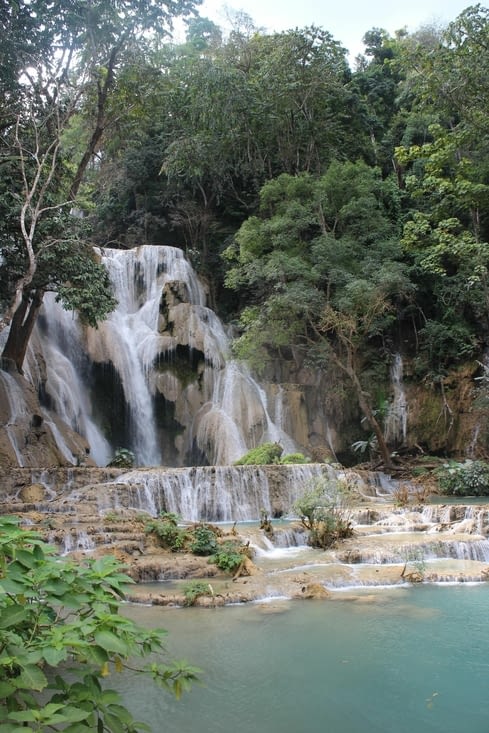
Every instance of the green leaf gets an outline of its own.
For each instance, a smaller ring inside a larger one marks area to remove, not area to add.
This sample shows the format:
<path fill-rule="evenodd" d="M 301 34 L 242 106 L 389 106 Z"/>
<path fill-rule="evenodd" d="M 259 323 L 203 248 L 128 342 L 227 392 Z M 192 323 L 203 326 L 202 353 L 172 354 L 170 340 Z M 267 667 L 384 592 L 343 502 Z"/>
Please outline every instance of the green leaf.
<path fill-rule="evenodd" d="M 18 688 L 23 688 L 33 690 L 40 691 L 46 687 L 48 683 L 47 678 L 39 667 L 32 665 L 27 665 L 22 670 L 21 674 L 17 678 L 12 679 L 12 683 Z"/>
<path fill-rule="evenodd" d="M 0 683 L 0 699 L 4 699 L 6 698 L 16 689 L 14 685 L 7 681 L 1 680 Z"/>
<path fill-rule="evenodd" d="M 42 587 L 43 591 L 47 593 L 50 593 L 56 596 L 62 596 L 72 589 L 69 584 L 59 579 L 52 579 L 45 582 Z M 64 602 L 64 597 L 60 599 Z"/>
<path fill-rule="evenodd" d="M 33 554 L 33 552 L 29 550 L 17 550 L 15 557 L 16 561 L 22 565 L 27 569 L 32 569 L 37 565 L 37 561 Z"/>
<path fill-rule="evenodd" d="M 26 607 L 19 604 L 14 604 L 1 609 L 0 618 L 0 628 L 5 629 L 22 623 L 29 615 Z"/>
<path fill-rule="evenodd" d="M 85 710 L 72 706 L 67 706 L 63 708 L 64 722 L 77 723 L 87 719 L 92 714 L 90 710 Z"/>
<path fill-rule="evenodd" d="M 62 661 L 66 659 L 68 655 L 68 652 L 66 648 L 59 649 L 54 647 L 45 647 L 42 651 L 42 655 L 45 660 L 50 666 L 55 667 Z"/>
<path fill-rule="evenodd" d="M 101 647 L 107 651 L 117 653 L 123 656 L 127 656 L 129 650 L 127 644 L 112 632 L 106 629 L 103 629 L 96 632 L 94 636 L 96 643 Z"/>
<path fill-rule="evenodd" d="M 16 711 L 10 712 L 8 717 L 15 721 L 22 722 L 32 722 L 40 720 L 40 712 L 37 710 L 23 710 L 21 711 Z"/>
<path fill-rule="evenodd" d="M 119 693 L 113 690 L 109 689 L 110 690 L 104 690 L 100 698 L 100 702 L 105 705 L 111 705 L 119 703 L 121 699 Z"/>
<path fill-rule="evenodd" d="M 117 715 L 113 715 L 109 713 L 105 713 L 104 720 L 105 726 L 108 726 L 112 733 L 126 733 L 126 728 Z"/>
<path fill-rule="evenodd" d="M 5 578 L 0 581 L 0 588 L 6 593 L 14 595 L 21 595 L 25 594 L 28 587 L 25 583 L 18 582 L 9 578 Z"/>

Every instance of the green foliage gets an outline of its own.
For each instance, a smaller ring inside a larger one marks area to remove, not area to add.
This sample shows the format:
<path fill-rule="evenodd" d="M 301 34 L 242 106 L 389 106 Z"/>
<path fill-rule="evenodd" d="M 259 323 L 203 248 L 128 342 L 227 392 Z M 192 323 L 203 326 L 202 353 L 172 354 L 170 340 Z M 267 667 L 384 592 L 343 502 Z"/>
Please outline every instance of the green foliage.
<path fill-rule="evenodd" d="M 353 530 L 349 516 L 348 497 L 347 488 L 339 480 L 322 477 L 313 481 L 303 494 L 293 505 L 293 512 L 298 515 L 304 527 L 309 530 L 309 543 L 314 547 L 326 549 L 336 544 L 337 542 L 352 536 Z"/>
<path fill-rule="evenodd" d="M 448 311 L 441 322 L 433 319 L 426 320 L 425 326 L 418 331 L 421 342 L 429 355 L 430 362 L 435 369 L 443 368 L 460 360 L 466 360 L 473 356 L 477 348 L 477 341 L 476 336 L 468 324 L 460 321 L 452 312 Z"/>
<path fill-rule="evenodd" d="M 81 219 L 71 214 L 83 181 L 91 177 L 91 163 L 100 150 L 104 134 L 116 120 L 134 113 L 138 85 L 129 104 L 125 96 L 136 57 L 143 58 L 152 38 L 161 38 L 168 33 L 174 14 L 188 15 L 195 6 L 194 0 L 170 0 L 156 3 L 151 0 L 99 0 L 89 3 L 79 0 L 64 3 L 21 0 L 3 5 L 0 15 L 2 35 L 9 34 L 9 43 L 1 52 L 0 85 L 1 93 L 0 110 L 0 237 L 2 241 L 2 258 L 0 270 L 0 304 L 7 306 L 10 329 L 4 349 L 5 358 L 12 359 L 21 372 L 26 350 L 44 293 L 52 289 L 67 308 L 77 310 L 85 323 L 94 326 L 115 307 L 105 270 L 95 259 L 91 248 L 79 233 Z M 79 206 L 87 195 L 77 200 Z M 9 244 L 3 251 L 3 241 Z"/>
<path fill-rule="evenodd" d="M 220 569 L 228 573 L 233 574 L 239 567 L 243 559 L 243 547 L 239 541 L 227 540 L 219 545 L 216 552 L 209 558 L 209 562 L 214 563 Z"/>
<path fill-rule="evenodd" d="M 240 228 L 233 243 L 224 254 L 232 264 L 226 282 L 233 289 L 245 288 L 254 301 L 253 306 L 245 310 L 241 321 L 242 333 L 236 344 L 237 355 L 263 363 L 293 353 L 312 362 L 320 369 L 338 368 L 352 384 L 361 410 L 376 436 L 382 458 L 387 465 L 390 461 L 390 455 L 371 403 L 371 389 L 365 364 L 369 359 L 374 363 L 384 343 L 396 337 L 395 324 L 415 292 L 399 244 L 398 216 L 400 195 L 390 181 L 383 181 L 378 172 L 361 161 L 354 163 L 333 161 L 321 177 L 283 174 L 265 184 L 260 193 L 260 216 L 250 217 Z"/>
<path fill-rule="evenodd" d="M 183 590 L 185 599 L 184 606 L 193 606 L 198 597 L 213 595 L 212 588 L 208 582 L 197 580 L 193 580 L 184 585 Z"/>
<path fill-rule="evenodd" d="M 235 461 L 234 465 L 265 465 L 279 463 L 280 456 L 282 455 L 283 449 L 278 443 L 265 443 L 251 450 L 241 458 Z"/>
<path fill-rule="evenodd" d="M 189 552 L 196 555 L 205 556 L 214 554 L 218 548 L 217 539 L 220 533 L 218 529 L 207 524 L 198 524 L 191 526 L 179 526 L 179 516 L 172 513 L 163 513 L 156 519 L 145 520 L 145 533 L 154 535 L 162 547 L 173 552 Z"/>
<path fill-rule="evenodd" d="M 301 453 L 293 453 L 285 455 L 279 458 L 279 463 L 283 465 L 292 464 L 306 464 L 310 462 L 310 459 L 305 456 Z"/>
<path fill-rule="evenodd" d="M 182 551 L 185 545 L 191 537 L 187 528 L 177 526 L 179 517 L 172 513 L 164 513 L 157 519 L 148 520 L 145 525 L 145 532 L 150 533 L 156 536 L 161 546 L 174 552 Z"/>
<path fill-rule="evenodd" d="M 135 457 L 133 452 L 127 449 L 123 448 L 117 448 L 114 457 L 107 466 L 113 467 L 128 468 L 134 467 Z"/>
<path fill-rule="evenodd" d="M 377 454 L 378 450 L 378 442 L 375 434 L 371 433 L 366 439 L 358 440 L 351 445 L 351 449 L 356 453 L 358 453 L 364 456 L 368 455 L 371 461 L 373 456 Z"/>
<path fill-rule="evenodd" d="M 110 556 L 74 563 L 57 557 L 36 532 L 23 530 L 15 517 L 1 517 L 0 522 L 0 716 L 2 733 L 18 731 L 64 730 L 68 733 L 103 731 L 114 733 L 134 733 L 148 727 L 136 721 L 122 704 L 118 693 L 108 688 L 104 679 L 123 670 L 130 663 L 131 670 L 147 675 L 157 684 L 179 697 L 197 677 L 199 671 L 182 663 L 163 664 L 153 661 L 141 666 L 137 660 L 164 651 L 165 632 L 161 630 L 145 630 L 120 614 L 120 601 L 130 580 L 122 571 L 122 566 Z"/>
<path fill-rule="evenodd" d="M 435 472 L 438 479 L 439 486 L 442 493 L 450 495 L 463 496 L 489 496 L 489 463 L 479 460 L 472 461 L 468 460 L 463 463 L 458 463 L 454 462 L 446 464 Z"/>
<path fill-rule="evenodd" d="M 208 525 L 203 524 L 195 526 L 191 532 L 192 536 L 192 539 L 189 544 L 189 549 L 193 554 L 205 556 L 214 554 L 218 548 L 216 531 Z"/>

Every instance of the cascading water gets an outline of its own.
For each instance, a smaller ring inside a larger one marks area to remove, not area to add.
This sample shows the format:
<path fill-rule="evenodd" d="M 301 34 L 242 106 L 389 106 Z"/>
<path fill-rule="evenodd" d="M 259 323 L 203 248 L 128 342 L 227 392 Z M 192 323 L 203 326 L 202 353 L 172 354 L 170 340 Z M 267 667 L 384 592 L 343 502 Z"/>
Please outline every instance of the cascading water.
<path fill-rule="evenodd" d="M 83 328 L 74 316 L 63 311 L 53 298 L 47 298 L 41 315 L 39 339 L 47 366 L 46 402 L 70 427 L 84 436 L 89 443 L 92 457 L 98 465 L 105 465 L 117 446 L 134 451 L 137 465 L 187 465 L 195 463 L 218 465 L 230 464 L 260 442 L 279 441 L 287 453 L 297 449 L 293 441 L 270 417 L 265 393 L 244 366 L 227 358 L 229 341 L 222 324 L 214 312 L 205 306 L 207 293 L 180 248 L 144 246 L 132 250 L 100 249 L 100 257 L 107 268 L 118 304 L 116 310 L 97 328 Z"/>
<path fill-rule="evenodd" d="M 46 380 L 44 389 L 49 398 L 48 402 L 52 410 L 68 425 L 76 432 L 85 437 L 90 446 L 92 457 L 98 465 L 105 465 L 109 460 L 112 452 L 108 442 L 94 421 L 89 396 L 83 376 L 88 371 L 88 360 L 82 345 L 83 331 L 78 321 L 73 315 L 62 308 L 56 303 L 54 294 L 48 293 L 45 298 L 37 329 L 40 336 L 46 367 Z M 69 450 L 63 447 L 63 436 L 49 416 L 46 409 L 43 416 L 55 434 L 56 442 L 69 462 L 76 463 L 76 459 Z M 31 356 L 29 364 L 36 363 Z"/>
<path fill-rule="evenodd" d="M 118 477 L 117 484 L 113 485 L 110 491 L 100 491 L 97 497 L 98 511 L 103 512 L 131 508 L 156 516 L 162 512 L 173 512 L 188 521 L 237 521 L 258 520 L 263 511 L 271 517 L 277 510 L 280 514 L 289 512 L 297 498 L 314 479 L 330 473 L 330 467 L 312 464 L 280 466 L 275 479 L 265 467 L 255 466 L 216 466 L 169 470 L 135 470 Z"/>
<path fill-rule="evenodd" d="M 5 393 L 7 397 L 9 408 L 10 418 L 5 427 L 10 442 L 18 461 L 19 466 L 24 466 L 23 458 L 21 448 L 15 428 L 16 421 L 20 418 L 28 418 L 29 414 L 22 391 L 13 377 L 9 374 L 5 372 L 0 372 L 0 378 L 5 384 Z"/>
<path fill-rule="evenodd" d="M 407 402 L 403 384 L 403 363 L 401 354 L 397 353 L 394 357 L 393 363 L 391 369 L 391 381 L 393 392 L 393 399 L 387 414 L 385 424 L 385 438 L 388 444 L 397 445 L 401 445 L 405 442 L 407 434 L 407 421 L 408 413 Z"/>

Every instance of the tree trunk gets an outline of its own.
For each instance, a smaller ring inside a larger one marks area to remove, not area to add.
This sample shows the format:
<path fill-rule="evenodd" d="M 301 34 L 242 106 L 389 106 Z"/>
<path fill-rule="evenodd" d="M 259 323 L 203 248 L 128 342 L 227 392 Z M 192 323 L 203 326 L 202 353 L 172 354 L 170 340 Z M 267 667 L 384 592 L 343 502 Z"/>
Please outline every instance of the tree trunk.
<path fill-rule="evenodd" d="M 354 379 L 354 383 L 357 394 L 360 407 L 365 417 L 369 423 L 377 439 L 378 448 L 382 458 L 383 463 L 386 468 L 393 468 L 393 462 L 384 437 L 383 430 L 376 419 L 374 414 L 357 379 Z"/>
<path fill-rule="evenodd" d="M 334 358 L 335 363 L 348 375 L 354 387 L 360 408 L 373 431 L 377 439 L 378 448 L 385 468 L 393 468 L 393 462 L 385 440 L 382 428 L 376 419 L 353 365 L 353 354 L 350 348 L 347 347 L 347 365 L 335 353 Z"/>
<path fill-rule="evenodd" d="M 29 341 L 41 306 L 44 293 L 42 290 L 36 290 L 32 298 L 24 293 L 21 301 L 14 313 L 10 325 L 10 329 L 1 359 L 5 365 L 13 364 L 19 373 L 23 374 L 23 365 Z"/>
<path fill-rule="evenodd" d="M 114 83 L 115 75 L 115 68 L 120 45 L 113 48 L 110 55 L 105 77 L 102 82 L 99 78 L 97 85 L 97 112 L 95 124 L 89 141 L 82 157 L 79 163 L 72 183 L 70 187 L 69 200 L 74 201 L 77 195 L 86 170 L 98 147 L 105 130 L 107 124 L 106 115 L 107 101 L 110 90 Z"/>

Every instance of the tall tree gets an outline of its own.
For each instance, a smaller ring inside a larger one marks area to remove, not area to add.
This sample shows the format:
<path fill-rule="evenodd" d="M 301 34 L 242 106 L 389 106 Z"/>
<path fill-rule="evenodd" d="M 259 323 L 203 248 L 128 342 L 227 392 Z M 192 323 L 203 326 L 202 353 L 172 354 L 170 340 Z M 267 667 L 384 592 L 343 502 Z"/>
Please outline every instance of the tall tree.
<path fill-rule="evenodd" d="M 322 370 L 332 364 L 346 374 L 354 390 L 361 411 L 375 433 L 384 464 L 391 465 L 390 454 L 376 416 L 372 393 L 366 387 L 364 370 L 368 360 L 388 336 L 396 311 L 409 296 L 412 288 L 402 264 L 396 225 L 397 207 L 395 186 L 381 181 L 376 171 L 361 163 L 333 163 L 322 177 L 281 175 L 262 188 L 260 214 L 245 221 L 226 255 L 233 265 L 227 276 L 228 286 L 235 289 L 244 288 L 254 304 L 243 311 L 242 322 L 243 334 L 237 344 L 238 353 L 245 358 L 253 358 L 255 365 L 273 358 L 274 351 L 292 347 Z"/>
<path fill-rule="evenodd" d="M 425 140 L 416 144 L 408 140 L 396 149 L 396 160 L 403 173 L 410 209 L 404 228 L 403 243 L 418 270 L 419 281 L 425 291 L 426 322 L 422 330 L 439 369 L 458 359 L 471 355 L 487 341 L 489 334 L 489 221 L 486 211 L 489 204 L 489 128 L 486 111 L 489 100 L 485 80 L 489 67 L 489 10 L 478 5 L 466 9 L 439 37 L 437 45 L 412 44 L 408 54 L 411 70 L 408 80 L 414 108 L 437 123 L 427 126 Z"/>
<path fill-rule="evenodd" d="M 16 181 L 9 207 L 8 195 L 1 200 L 9 215 L 9 248 L 2 255 L 3 282 L 10 283 L 2 293 L 4 301 L 9 301 L 0 327 L 10 326 L 2 357 L 21 371 L 27 345 L 45 291 L 58 281 L 56 269 L 41 276 L 41 263 L 51 260 L 45 254 L 62 240 L 65 246 L 70 237 L 59 233 L 46 239 L 42 229 L 58 218 L 60 213 L 73 207 L 87 168 L 100 147 L 104 133 L 120 110 L 114 110 L 112 103 L 116 95 L 118 73 L 129 55 L 133 54 L 138 44 L 146 44 L 148 34 L 166 32 L 176 14 L 188 14 L 195 6 L 194 0 L 166 0 L 165 4 L 150 0 L 96 0 L 87 4 L 79 0 L 62 1 L 13 3 L 1 17 L 4 27 L 15 31 L 17 43 L 7 50 L 9 64 L 4 71 L 3 84 L 18 93 L 7 96 L 0 115 L 4 121 L 1 131 L 2 158 Z M 103 318 L 113 306 L 104 275 L 86 247 L 78 246 L 77 269 L 68 276 L 72 288 L 83 291 L 88 281 L 95 284 L 88 271 L 98 280 L 89 294 L 79 295 L 75 300 L 91 304 L 85 315 L 90 323 Z M 69 165 L 63 146 L 66 133 L 77 113 L 83 114 L 87 133 L 78 155 Z M 80 274 L 81 257 L 88 263 L 86 277 L 78 280 L 73 276 Z M 31 28 L 34 34 L 34 42 L 25 42 Z M 69 290 L 60 290 L 59 294 L 64 301 Z M 62 229 L 70 228 L 65 218 Z"/>

